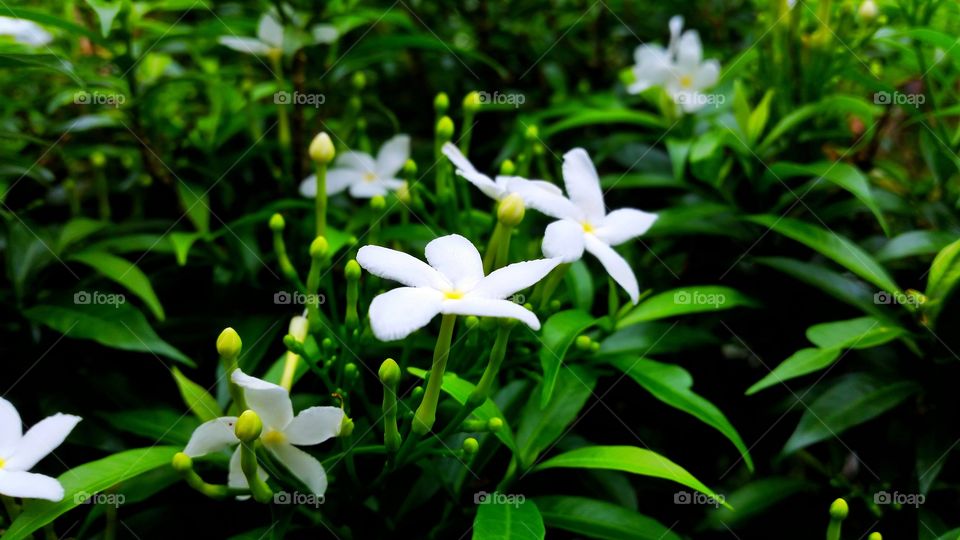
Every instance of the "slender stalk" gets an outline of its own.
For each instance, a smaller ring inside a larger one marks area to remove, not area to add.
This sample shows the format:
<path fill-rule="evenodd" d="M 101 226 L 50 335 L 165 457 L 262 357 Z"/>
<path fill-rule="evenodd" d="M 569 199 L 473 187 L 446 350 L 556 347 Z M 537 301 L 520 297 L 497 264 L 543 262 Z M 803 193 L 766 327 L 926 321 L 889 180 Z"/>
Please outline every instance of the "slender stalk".
<path fill-rule="evenodd" d="M 326 181 L 327 165 L 324 163 L 316 163 L 316 180 L 317 184 L 316 189 L 315 207 L 316 215 L 316 236 L 325 236 L 326 230 L 327 204 L 327 194 Z"/>
<path fill-rule="evenodd" d="M 451 314 L 445 314 L 442 318 L 440 333 L 437 340 L 429 379 L 420 405 L 414 415 L 412 430 L 414 434 L 421 436 L 431 430 L 436 420 L 436 408 L 439 400 L 439 396 L 448 357 L 457 315 Z"/>

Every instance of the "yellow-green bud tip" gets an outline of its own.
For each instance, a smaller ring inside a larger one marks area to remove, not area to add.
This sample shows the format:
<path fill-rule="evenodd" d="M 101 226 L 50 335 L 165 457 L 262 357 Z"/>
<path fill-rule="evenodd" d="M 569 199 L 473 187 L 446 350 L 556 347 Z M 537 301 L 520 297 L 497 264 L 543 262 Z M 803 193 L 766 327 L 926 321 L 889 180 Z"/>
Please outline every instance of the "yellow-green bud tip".
<path fill-rule="evenodd" d="M 289 323 L 288 331 L 288 335 L 293 336 L 296 341 L 300 343 L 303 343 L 307 336 L 309 325 L 308 320 L 302 316 L 294 316 Z"/>
<path fill-rule="evenodd" d="M 479 325 L 480 319 L 476 316 L 470 315 L 465 318 L 465 325 L 469 328 L 474 328 Z"/>
<path fill-rule="evenodd" d="M 347 377 L 351 378 L 356 377 L 359 373 L 357 365 L 352 362 L 348 362 L 344 367 L 344 372 Z"/>
<path fill-rule="evenodd" d="M 216 345 L 219 355 L 225 358 L 234 358 L 238 356 L 242 348 L 242 342 L 240 337 L 234 329 L 229 327 L 222 331 L 217 340 L 217 344 Z"/>
<path fill-rule="evenodd" d="M 446 93 L 441 92 L 436 95 L 434 102 L 434 108 L 437 114 L 444 114 L 449 106 L 449 98 Z"/>
<path fill-rule="evenodd" d="M 349 281 L 356 281 L 360 279 L 362 271 L 361 267 L 355 259 L 352 259 L 346 263 L 345 270 L 345 278 Z"/>
<path fill-rule="evenodd" d="M 472 91 L 467 94 L 464 98 L 463 103 L 463 108 L 468 111 L 476 111 L 480 108 L 481 104 L 480 94 L 476 91 Z"/>
<path fill-rule="evenodd" d="M 405 177 L 410 178 L 416 175 L 418 170 L 417 165 L 415 161 L 411 159 L 407 159 L 404 165 L 403 169 L 403 173 Z"/>
<path fill-rule="evenodd" d="M 592 341 L 590 337 L 586 335 L 581 335 L 576 338 L 575 342 L 577 349 L 585 351 L 590 349 L 592 345 Z"/>
<path fill-rule="evenodd" d="M 525 212 L 525 205 L 522 197 L 516 193 L 512 193 L 500 201 L 498 208 L 498 220 L 505 225 L 513 227 L 519 224 L 523 219 Z"/>
<path fill-rule="evenodd" d="M 386 206 L 386 202 L 385 198 L 381 195 L 377 195 L 370 199 L 370 204 L 371 208 L 377 211 L 383 210 Z"/>
<path fill-rule="evenodd" d="M 537 125 L 529 125 L 526 129 L 525 134 L 525 138 L 529 141 L 537 140 L 539 137 L 539 131 Z"/>
<path fill-rule="evenodd" d="M 882 540 L 882 535 L 878 532 L 873 532 L 868 536 L 868 540 Z"/>
<path fill-rule="evenodd" d="M 437 122 L 436 129 L 436 134 L 439 139 L 443 141 L 448 141 L 452 139 L 455 127 L 452 119 L 448 116 L 444 116 Z"/>
<path fill-rule="evenodd" d="M 351 435 L 353 431 L 355 426 L 354 421 L 345 414 L 341 423 L 339 434 L 340 436 L 347 437 Z"/>
<path fill-rule="evenodd" d="M 479 449 L 479 445 L 478 440 L 472 437 L 468 437 L 463 441 L 462 448 L 465 454 L 471 455 L 476 453 Z"/>
<path fill-rule="evenodd" d="M 95 151 L 90 155 L 91 162 L 94 167 L 101 168 L 106 164 L 106 158 L 104 154 L 99 151 Z"/>
<path fill-rule="evenodd" d="M 353 74 L 351 79 L 351 83 L 355 90 L 359 90 L 363 89 L 366 85 L 366 77 L 364 72 L 358 71 Z"/>
<path fill-rule="evenodd" d="M 516 170 L 516 166 L 512 160 L 507 159 L 501 163 L 500 170 L 500 175 L 510 176 L 515 174 Z"/>
<path fill-rule="evenodd" d="M 309 252 L 310 256 L 315 259 L 322 258 L 328 253 L 329 245 L 325 237 L 321 236 L 317 236 L 310 245 Z"/>
<path fill-rule="evenodd" d="M 381 365 L 378 372 L 381 382 L 385 385 L 392 387 L 394 387 L 398 384 L 401 377 L 401 371 L 397 363 L 391 358 L 387 358 Z"/>
<path fill-rule="evenodd" d="M 487 425 L 489 431 L 495 433 L 499 431 L 503 426 L 503 421 L 499 418 L 494 417 L 488 420 Z"/>
<path fill-rule="evenodd" d="M 336 152 L 331 139 L 326 132 L 322 132 L 314 137 L 309 146 L 308 153 L 311 159 L 318 163 L 325 164 L 330 163 L 334 159 Z"/>
<path fill-rule="evenodd" d="M 285 225 L 285 221 L 282 215 L 278 213 L 274 213 L 271 217 L 269 221 L 269 225 L 270 229 L 276 232 L 284 231 Z"/>
<path fill-rule="evenodd" d="M 842 520 L 846 518 L 849 512 L 849 508 L 847 503 L 843 498 L 838 498 L 831 504 L 829 512 L 832 519 L 838 520 Z"/>
<path fill-rule="evenodd" d="M 187 472 L 192 469 L 192 460 L 189 456 L 182 452 L 178 452 L 172 459 L 172 467 L 178 472 Z"/>
<path fill-rule="evenodd" d="M 235 435 L 243 442 L 251 442 L 256 440 L 260 437 L 263 427 L 262 422 L 257 413 L 252 410 L 246 410 L 238 417 L 235 428 Z"/>

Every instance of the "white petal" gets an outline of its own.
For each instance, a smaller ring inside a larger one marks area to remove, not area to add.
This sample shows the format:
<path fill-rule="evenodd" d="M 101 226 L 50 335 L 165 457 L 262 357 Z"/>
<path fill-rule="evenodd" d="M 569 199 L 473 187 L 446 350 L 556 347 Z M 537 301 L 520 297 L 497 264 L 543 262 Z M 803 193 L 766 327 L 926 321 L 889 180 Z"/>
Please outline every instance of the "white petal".
<path fill-rule="evenodd" d="M 3 398 L 0 398 L 0 459 L 5 459 L 9 457 L 15 449 L 22 436 L 22 421 L 16 408 L 10 402 Z"/>
<path fill-rule="evenodd" d="M 699 66 L 695 72 L 693 79 L 695 87 L 702 90 L 711 87 L 719 80 L 720 66 L 719 61 L 710 59 L 706 61 Z"/>
<path fill-rule="evenodd" d="M 583 212 L 568 199 L 562 195 L 562 191 L 556 185 L 543 181 L 533 181 L 518 177 L 503 177 L 497 176 L 497 181 L 504 179 L 507 191 L 520 195 L 524 200 L 526 206 L 537 210 L 546 215 L 559 219 L 572 219 L 576 220 L 583 219 Z"/>
<path fill-rule="evenodd" d="M 237 417 L 222 417 L 205 422 L 197 427 L 184 450 L 185 454 L 191 457 L 197 457 L 222 450 L 239 443 L 235 433 Z"/>
<path fill-rule="evenodd" d="M 336 167 L 341 168 L 348 168 L 366 174 L 375 174 L 376 170 L 376 164 L 372 156 L 363 152 L 353 151 L 348 151 L 337 155 L 335 162 Z"/>
<path fill-rule="evenodd" d="M 449 287 L 449 282 L 435 269 L 426 263 L 408 254 L 392 249 L 371 245 L 361 247 L 357 254 L 356 260 L 365 270 L 379 277 L 395 281 L 410 287 L 430 287 L 438 289 Z"/>
<path fill-rule="evenodd" d="M 327 44 L 335 42 L 340 36 L 339 30 L 334 25 L 326 24 L 317 24 L 311 28 L 311 33 L 316 43 L 321 44 Z"/>
<path fill-rule="evenodd" d="M 585 248 L 599 260 L 607 272 L 620 286 L 624 288 L 630 297 L 633 304 L 637 304 L 639 297 L 639 286 L 634 273 L 625 259 L 621 256 L 611 247 L 591 234 L 586 234 L 585 239 Z"/>
<path fill-rule="evenodd" d="M 363 174 L 354 169 L 346 168 L 333 168 L 327 170 L 326 187 L 327 195 L 334 195 L 340 193 L 348 187 L 363 180 Z M 315 184 L 315 175 L 311 175 L 314 179 L 314 190 L 316 189 Z"/>
<path fill-rule="evenodd" d="M 669 21 L 670 36 L 669 47 L 671 52 L 675 54 L 677 43 L 684 25 L 684 18 L 680 15 L 674 15 Z"/>
<path fill-rule="evenodd" d="M 685 70 L 694 68 L 699 65 L 702 59 L 702 46 L 699 35 L 696 30 L 689 30 L 684 32 L 679 41 L 677 47 L 677 65 Z"/>
<path fill-rule="evenodd" d="M 232 455 L 229 463 L 228 482 L 229 487 L 237 489 L 249 489 L 249 484 L 242 470 L 241 459 L 241 450 L 239 445 Z M 262 467 L 258 466 L 258 476 L 265 481 L 269 476 Z M 248 496 L 236 497 L 241 500 L 249 498 Z"/>
<path fill-rule="evenodd" d="M 261 41 L 275 48 L 281 48 L 283 44 L 283 27 L 272 14 L 267 13 L 262 16 L 258 24 L 257 35 Z"/>
<path fill-rule="evenodd" d="M 534 313 L 520 305 L 508 300 L 502 300 L 479 297 L 469 295 L 463 298 L 454 300 L 444 300 L 441 306 L 441 313 L 447 314 L 470 315 L 481 317 L 493 317 L 517 319 L 526 324 L 534 330 L 540 330 L 540 322 Z"/>
<path fill-rule="evenodd" d="M 388 190 L 384 184 L 378 181 L 360 181 L 350 185 L 349 190 L 351 197 L 362 199 L 368 199 L 377 196 L 384 196 L 388 194 Z"/>
<path fill-rule="evenodd" d="M 376 158 L 376 173 L 378 177 L 385 178 L 394 177 L 402 169 L 410 155 L 410 136 L 401 134 L 393 137 L 383 144 L 380 148 Z"/>
<path fill-rule="evenodd" d="M 473 165 L 460 151 L 456 146 L 449 142 L 446 142 L 441 149 L 442 153 L 453 163 L 456 168 L 456 173 L 471 183 L 487 196 L 498 201 L 504 194 L 502 187 L 488 176 L 479 172 Z"/>
<path fill-rule="evenodd" d="M 40 46 L 48 44 L 54 38 L 40 26 L 34 22 L 23 19 L 8 17 L 0 17 L 0 35 L 8 35 L 14 38 L 15 42 L 33 46 Z"/>
<path fill-rule="evenodd" d="M 327 475 L 321 463 L 311 455 L 286 443 L 267 445 L 268 450 L 286 467 L 288 471 L 305 484 L 312 493 L 318 496 L 324 495 L 327 487 Z"/>
<path fill-rule="evenodd" d="M 541 280 L 560 263 L 561 259 L 541 259 L 514 263 L 499 269 L 484 277 L 471 292 L 471 296 L 475 294 L 488 298 L 501 299 L 534 285 Z"/>
<path fill-rule="evenodd" d="M 575 148 L 565 154 L 562 169 L 567 192 L 571 201 L 584 212 L 586 219 L 592 222 L 599 222 L 605 214 L 605 206 L 597 172 L 587 152 L 581 148 Z"/>
<path fill-rule="evenodd" d="M 0 470 L 0 494 L 11 497 L 40 499 L 58 502 L 64 498 L 64 489 L 57 479 L 48 476 L 20 471 Z"/>
<path fill-rule="evenodd" d="M 404 338 L 413 332 L 425 326 L 438 314 L 443 294 L 435 289 L 427 288 L 401 287 L 376 296 L 370 304 L 369 313 L 370 324 L 375 336 L 382 341 L 390 341 Z"/>
<path fill-rule="evenodd" d="M 639 93 L 653 86 L 663 86 L 669 78 L 673 66 L 668 52 L 658 46 L 652 45 L 640 45 L 635 52 L 635 58 L 636 64 L 633 68 L 636 81 L 627 89 L 632 93 Z"/>
<path fill-rule="evenodd" d="M 284 431 L 288 442 L 300 446 L 307 446 L 319 444 L 339 434 L 345 411 L 338 407 L 325 406 L 323 407 L 312 407 L 301 411 Z"/>
<path fill-rule="evenodd" d="M 280 386 L 245 374 L 239 369 L 235 369 L 231 377 L 232 381 L 243 389 L 246 403 L 249 408 L 255 411 L 262 421 L 264 432 L 271 430 L 281 431 L 287 427 L 293 418 L 293 410 L 288 391 Z"/>
<path fill-rule="evenodd" d="M 539 188 L 552 194 L 559 195 L 563 195 L 561 188 L 555 184 L 551 182 L 543 180 L 529 180 L 529 183 L 535 187 Z"/>
<path fill-rule="evenodd" d="M 616 246 L 645 233 L 659 217 L 655 214 L 627 208 L 616 210 L 608 214 L 594 233 L 597 237 L 609 245 Z"/>
<path fill-rule="evenodd" d="M 42 420 L 25 433 L 18 443 L 14 452 L 5 462 L 4 468 L 14 471 L 28 471 L 42 459 L 63 443 L 66 438 L 74 428 L 82 419 L 77 416 L 59 413 Z"/>
<path fill-rule="evenodd" d="M 217 39 L 219 43 L 233 50 L 247 54 L 258 55 L 265 55 L 270 51 L 270 47 L 266 44 L 255 38 L 228 36 L 222 36 Z"/>
<path fill-rule="evenodd" d="M 547 226 L 542 244 L 542 252 L 546 258 L 559 258 L 564 262 L 572 262 L 578 260 L 582 257 L 584 249 L 584 232 L 582 224 L 569 220 L 562 220 L 551 223 Z"/>
<path fill-rule="evenodd" d="M 425 253 L 428 263 L 445 277 L 455 289 L 462 291 L 469 291 L 484 277 L 482 260 L 478 250 L 468 239 L 456 234 L 452 234 L 432 240 L 425 248 Z"/>

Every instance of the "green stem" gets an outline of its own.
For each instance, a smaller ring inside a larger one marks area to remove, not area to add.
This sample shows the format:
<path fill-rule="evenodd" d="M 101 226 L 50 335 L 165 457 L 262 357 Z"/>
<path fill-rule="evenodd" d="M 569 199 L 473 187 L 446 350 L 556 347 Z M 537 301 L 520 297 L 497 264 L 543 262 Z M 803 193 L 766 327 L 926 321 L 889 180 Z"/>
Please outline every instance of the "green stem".
<path fill-rule="evenodd" d="M 562 263 L 554 268 L 543 282 L 543 286 L 540 291 L 535 291 L 535 298 L 537 292 L 540 292 L 540 311 L 545 310 L 548 306 L 551 296 L 564 278 L 570 266 L 570 263 Z"/>
<path fill-rule="evenodd" d="M 316 196 L 315 200 L 316 218 L 316 236 L 326 236 L 327 198 L 326 177 L 327 169 L 327 165 L 323 163 L 316 163 Z"/>
<path fill-rule="evenodd" d="M 420 405 L 416 411 L 413 419 L 412 432 L 420 436 L 424 435 L 432 429 L 436 419 L 436 410 L 451 343 L 456 320 L 456 314 L 443 314 L 441 326 L 436 345 L 429 379 Z"/>

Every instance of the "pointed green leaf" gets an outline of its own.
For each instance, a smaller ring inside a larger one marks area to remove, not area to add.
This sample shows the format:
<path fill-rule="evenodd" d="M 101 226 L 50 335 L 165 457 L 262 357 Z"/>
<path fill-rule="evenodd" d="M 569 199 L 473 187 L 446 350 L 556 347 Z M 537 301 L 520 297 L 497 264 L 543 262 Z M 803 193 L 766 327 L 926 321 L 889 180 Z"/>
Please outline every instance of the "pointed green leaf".
<path fill-rule="evenodd" d="M 187 378 L 177 367 L 172 367 L 172 373 L 181 395 L 188 408 L 199 420 L 203 422 L 215 419 L 224 416 L 223 412 L 219 405 L 206 389 Z"/>
<path fill-rule="evenodd" d="M 578 366 L 571 366 L 560 371 L 556 384 L 556 390 L 546 407 L 542 407 L 542 397 L 545 381 L 542 381 L 526 403 L 522 413 L 516 436 L 521 466 L 526 469 L 535 462 L 540 453 L 546 449 L 567 431 L 568 426 L 573 422 L 591 395 L 596 384 L 596 375 Z"/>
<path fill-rule="evenodd" d="M 620 329 L 638 323 L 672 317 L 697 313 L 724 310 L 740 306 L 755 307 L 756 302 L 737 291 L 729 287 L 705 285 L 678 288 L 657 294 L 644 300 L 618 321 L 616 327 Z"/>
<path fill-rule="evenodd" d="M 573 496 L 549 496 L 536 498 L 535 501 L 548 528 L 558 529 L 600 540 L 681 540 L 681 537 L 662 524 L 651 518 L 632 510 L 603 501 Z"/>
<path fill-rule="evenodd" d="M 957 240 L 944 248 L 938 253 L 931 265 L 925 293 L 927 301 L 923 306 L 924 313 L 928 315 L 931 321 L 935 321 L 943 304 L 956 286 L 960 277 L 960 240 Z"/>
<path fill-rule="evenodd" d="M 545 407 L 551 398 L 562 362 L 569 348 L 580 334 L 595 324 L 597 320 L 590 314 L 579 310 L 567 310 L 553 315 L 543 324 L 540 349 L 538 354 L 544 374 L 541 396 L 541 407 Z"/>
<path fill-rule="evenodd" d="M 520 499 L 521 496 L 515 496 L 515 502 L 498 502 L 496 497 L 506 497 L 505 501 L 511 500 L 509 495 L 503 495 L 498 493 L 488 494 L 480 491 L 476 497 L 482 496 L 491 499 L 486 503 L 480 502 L 473 526 L 472 540 L 542 540 L 545 536 L 544 523 L 535 503 L 531 500 Z"/>
<path fill-rule="evenodd" d="M 125 259 L 105 252 L 86 251 L 70 256 L 69 260 L 80 262 L 94 269 L 109 279 L 123 286 L 144 301 L 158 320 L 162 321 L 165 317 L 164 310 L 151 285 L 149 279 L 136 265 Z"/>

